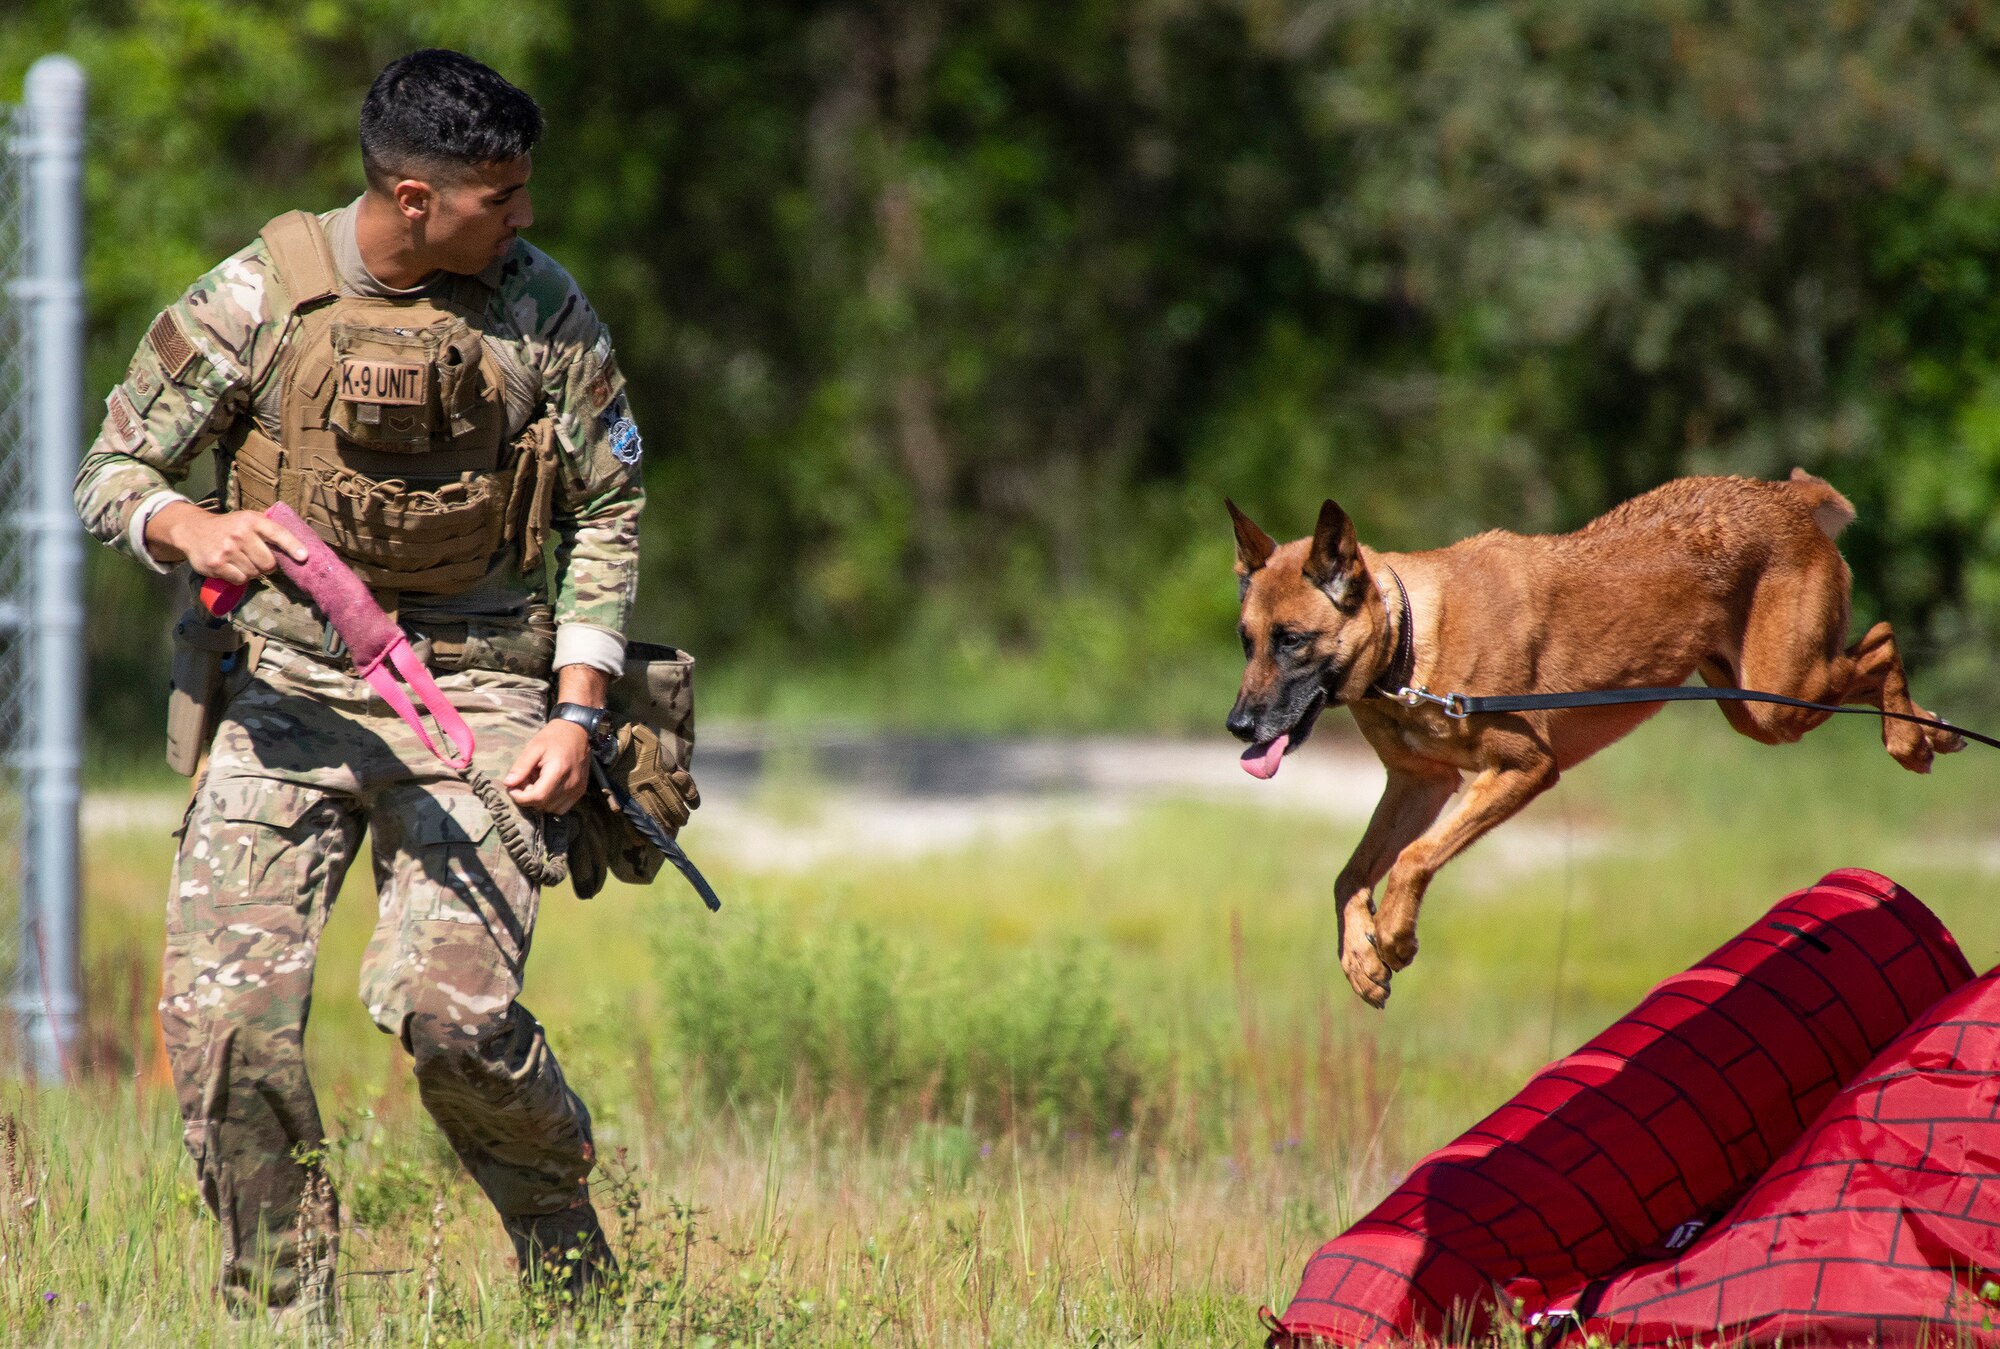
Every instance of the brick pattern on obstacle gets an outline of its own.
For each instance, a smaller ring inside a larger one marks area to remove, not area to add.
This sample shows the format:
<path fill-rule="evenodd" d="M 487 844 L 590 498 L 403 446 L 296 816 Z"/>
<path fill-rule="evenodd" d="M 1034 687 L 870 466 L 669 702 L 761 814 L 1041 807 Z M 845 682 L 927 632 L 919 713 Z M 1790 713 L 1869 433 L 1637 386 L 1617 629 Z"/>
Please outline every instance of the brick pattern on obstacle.
<path fill-rule="evenodd" d="M 1972 977 L 1963 956 L 1936 917 L 1907 891 L 1872 872 L 1845 869 L 1790 897 L 1694 967 L 1661 983 L 1637 1008 L 1577 1051 L 1538 1073 L 1514 1098 L 1450 1145 L 1426 1157 L 1386 1199 L 1312 1258 L 1275 1337 L 1361 1345 L 1412 1335 L 1484 1334 L 1517 1303 L 1531 1313 L 1639 1259 L 1662 1254 L 1676 1232 L 1716 1217 L 1804 1133 L 1815 1116 L 1925 1009 Z"/>
<path fill-rule="evenodd" d="M 1619 1275 L 1578 1299 L 1592 1329 L 1635 1347 L 1720 1335 L 1726 1342 L 1788 1340 L 1907 1343 L 1949 1325 L 1948 1342 L 2000 1343 L 1993 1326 L 2000 1309 L 1980 1293 L 2000 1262 L 2000 971 L 1948 995 L 1839 1094 L 1803 1136 L 1711 1231 L 1676 1257 Z"/>

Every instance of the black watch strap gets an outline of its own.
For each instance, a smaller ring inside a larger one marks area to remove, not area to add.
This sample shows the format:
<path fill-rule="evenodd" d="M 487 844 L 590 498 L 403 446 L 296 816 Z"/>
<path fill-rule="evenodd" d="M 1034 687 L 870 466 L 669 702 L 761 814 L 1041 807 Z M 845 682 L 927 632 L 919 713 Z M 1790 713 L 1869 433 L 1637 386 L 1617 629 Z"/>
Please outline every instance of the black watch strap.
<path fill-rule="evenodd" d="M 550 719 L 574 722 L 584 728 L 587 734 L 594 737 L 599 731 L 607 715 L 606 710 L 569 702 L 558 702 L 553 708 Z"/>

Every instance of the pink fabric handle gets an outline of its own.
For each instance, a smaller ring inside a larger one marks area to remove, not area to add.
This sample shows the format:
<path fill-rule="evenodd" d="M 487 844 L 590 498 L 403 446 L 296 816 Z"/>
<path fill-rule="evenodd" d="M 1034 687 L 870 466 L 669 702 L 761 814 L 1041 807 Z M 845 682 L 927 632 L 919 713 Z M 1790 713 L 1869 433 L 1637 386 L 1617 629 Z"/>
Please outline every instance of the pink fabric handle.
<path fill-rule="evenodd" d="M 346 644 L 359 673 L 416 733 L 424 745 L 452 768 L 462 771 L 471 765 L 475 746 L 473 732 L 417 659 L 406 634 L 385 613 L 360 579 L 289 506 L 279 501 L 263 513 L 288 531 L 308 550 L 304 563 L 276 549 L 280 569 L 314 602 Z M 398 673 L 422 703 L 458 754 L 449 757 L 433 742 L 403 685 L 397 682 Z"/>

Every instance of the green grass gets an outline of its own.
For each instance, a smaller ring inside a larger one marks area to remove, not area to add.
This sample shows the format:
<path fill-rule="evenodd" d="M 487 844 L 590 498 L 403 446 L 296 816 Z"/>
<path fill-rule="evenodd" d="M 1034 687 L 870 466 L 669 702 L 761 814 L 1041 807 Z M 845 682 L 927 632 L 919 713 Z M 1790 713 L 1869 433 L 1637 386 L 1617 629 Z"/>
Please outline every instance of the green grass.
<path fill-rule="evenodd" d="M 792 877 L 714 873 L 729 905 L 712 917 L 677 885 L 546 902 L 526 993 L 597 1119 L 606 1215 L 617 1209 L 637 1293 L 626 1313 L 592 1329 L 548 1328 L 512 1291 L 498 1225 L 422 1117 L 399 1049 L 369 1024 L 353 988 L 372 909 L 365 880 L 349 886 L 325 938 L 309 1047 L 333 1139 L 330 1166 L 354 1224 L 343 1255 L 341 1335 L 369 1344 L 542 1342 L 964 1345 L 1252 1343 L 1258 1304 L 1284 1305 L 1306 1255 L 1374 1200 L 1409 1163 L 1495 1106 L 1550 1054 L 1573 1046 L 1793 889 L 1840 865 L 1869 865 L 1897 877 L 1940 912 L 1979 969 L 2000 955 L 1993 820 L 2000 756 L 1974 748 L 1923 780 L 1896 768 L 1858 717 L 1780 751 L 1731 737 L 1709 713 L 1677 708 L 1572 775 L 1512 829 L 1550 841 L 1536 866 L 1500 870 L 1500 848 L 1476 849 L 1442 873 L 1423 916 L 1423 952 L 1381 1014 L 1361 1006 L 1338 976 L 1329 890 L 1358 826 L 1168 801 L 1114 830 L 1074 830 L 910 862 L 842 865 Z M 84 1084 L 40 1093 L 0 1086 L 22 1142 L 0 1177 L 0 1321 L 23 1343 L 297 1343 L 299 1326 L 229 1323 L 212 1300 L 216 1231 L 197 1203 L 169 1092 L 157 1084 L 150 1014 L 169 839 L 95 838 L 88 857 L 87 960 L 92 1001 Z"/>

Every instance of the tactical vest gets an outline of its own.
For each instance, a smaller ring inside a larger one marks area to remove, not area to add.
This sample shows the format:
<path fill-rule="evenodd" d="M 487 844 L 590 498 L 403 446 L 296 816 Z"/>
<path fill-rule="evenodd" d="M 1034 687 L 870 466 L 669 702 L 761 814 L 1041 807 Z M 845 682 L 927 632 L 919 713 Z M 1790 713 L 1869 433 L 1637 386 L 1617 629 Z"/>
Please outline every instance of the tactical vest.
<path fill-rule="evenodd" d="M 437 594 L 456 594 L 484 578 L 502 547 L 517 546 L 524 571 L 539 566 L 551 512 L 556 471 L 551 420 L 541 417 L 511 442 L 507 439 L 507 380 L 523 380 L 484 339 L 486 288 L 469 278 L 408 300 L 342 296 L 331 250 L 317 216 L 298 210 L 272 220 L 261 232 L 289 308 L 275 373 L 281 437 L 274 441 L 247 415 L 223 439 L 228 459 L 227 503 L 231 509 L 261 510 L 280 500 L 289 505 L 374 588 Z"/>

